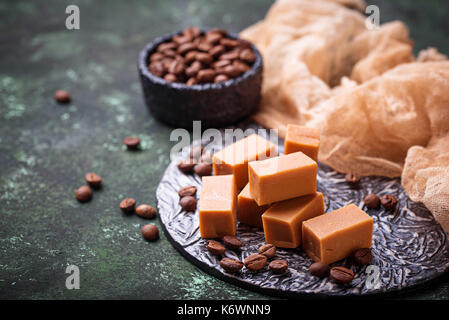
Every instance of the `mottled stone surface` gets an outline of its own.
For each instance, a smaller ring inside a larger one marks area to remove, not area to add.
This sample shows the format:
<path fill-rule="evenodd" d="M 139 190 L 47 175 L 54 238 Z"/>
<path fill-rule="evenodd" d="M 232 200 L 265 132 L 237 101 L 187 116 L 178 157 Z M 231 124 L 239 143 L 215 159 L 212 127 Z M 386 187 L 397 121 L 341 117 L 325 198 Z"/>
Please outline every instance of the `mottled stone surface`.
<path fill-rule="evenodd" d="M 123 197 L 133 197 L 140 203 L 155 205 L 155 190 L 169 159 L 169 150 L 175 143 L 168 141 L 171 129 L 155 121 L 144 106 L 137 74 L 137 54 L 144 45 L 156 36 L 191 25 L 206 27 L 218 26 L 236 32 L 262 18 L 272 1 L 264 0 L 215 1 L 207 0 L 183 1 L 108 1 L 105 7 L 102 2 L 90 0 L 66 1 L 49 0 L 44 2 L 32 1 L 0 1 L 0 252 L 0 298 L 65 299 L 121 298 L 256 299 L 267 297 L 225 283 L 204 273 L 185 260 L 169 243 L 162 232 L 159 242 L 149 243 L 141 239 L 140 227 L 148 222 L 134 215 L 124 215 L 117 206 Z M 403 19 L 409 25 L 418 49 L 431 45 L 438 47 L 445 53 L 449 53 L 447 16 L 448 2 L 403 0 L 392 3 L 387 1 L 372 1 L 380 4 L 382 20 Z M 401 293 L 393 297 L 449 299 L 449 276 L 444 277 L 412 293 Z M 84 174 L 91 171 L 102 175 L 104 187 L 95 193 L 91 202 L 82 205 L 75 200 L 74 191 L 84 183 Z M 81 31 L 65 30 L 65 6 L 76 3 L 81 9 Z M 65 268 L 72 264 L 78 265 L 81 275 L 81 290 L 67 290 Z M 128 152 L 120 141 L 129 134 L 142 138 L 142 151 Z M 61 88 L 68 90 L 72 95 L 72 103 L 60 106 L 52 98 L 54 91 Z M 157 219 L 150 222 L 160 225 Z"/>

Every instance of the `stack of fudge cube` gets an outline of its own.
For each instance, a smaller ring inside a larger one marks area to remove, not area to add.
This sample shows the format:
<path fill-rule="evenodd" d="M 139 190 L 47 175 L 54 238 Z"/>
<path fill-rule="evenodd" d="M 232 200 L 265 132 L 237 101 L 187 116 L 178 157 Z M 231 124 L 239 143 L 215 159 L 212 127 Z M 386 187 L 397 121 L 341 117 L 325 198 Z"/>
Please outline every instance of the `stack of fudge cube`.
<path fill-rule="evenodd" d="M 373 219 L 363 211 L 353 204 L 348 205 L 326 214 L 323 194 L 317 191 L 317 160 L 320 141 L 319 129 L 295 125 L 288 125 L 283 155 L 278 155 L 276 145 L 255 133 L 228 146 L 213 155 L 213 176 L 203 176 L 202 181 L 202 190 L 199 203 L 199 212 L 200 230 L 202 238 L 220 238 L 227 235 L 235 236 L 237 222 L 264 229 L 266 242 L 282 248 L 296 248 L 300 246 L 312 260 L 328 264 L 343 259 L 359 248 L 371 247 L 373 224 Z"/>

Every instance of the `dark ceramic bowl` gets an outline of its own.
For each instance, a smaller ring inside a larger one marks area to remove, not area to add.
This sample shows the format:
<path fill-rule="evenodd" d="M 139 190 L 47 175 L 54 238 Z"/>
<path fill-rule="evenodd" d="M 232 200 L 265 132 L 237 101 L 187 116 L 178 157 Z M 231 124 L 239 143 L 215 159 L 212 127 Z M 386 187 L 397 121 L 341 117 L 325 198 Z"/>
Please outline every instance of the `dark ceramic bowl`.
<path fill-rule="evenodd" d="M 250 70 L 238 77 L 223 82 L 199 84 L 189 86 L 183 83 L 169 82 L 151 73 L 148 68 L 149 57 L 156 49 L 159 44 L 169 41 L 178 32 L 162 36 L 147 45 L 141 52 L 139 56 L 138 67 L 145 101 L 152 114 L 158 119 L 170 125 L 191 129 L 193 120 L 201 120 L 201 128 L 222 127 L 233 124 L 255 112 L 258 108 L 261 96 L 262 73 L 263 67 L 261 55 L 254 45 L 251 46 L 257 57 Z M 236 34 L 228 34 L 232 38 L 237 39 Z"/>

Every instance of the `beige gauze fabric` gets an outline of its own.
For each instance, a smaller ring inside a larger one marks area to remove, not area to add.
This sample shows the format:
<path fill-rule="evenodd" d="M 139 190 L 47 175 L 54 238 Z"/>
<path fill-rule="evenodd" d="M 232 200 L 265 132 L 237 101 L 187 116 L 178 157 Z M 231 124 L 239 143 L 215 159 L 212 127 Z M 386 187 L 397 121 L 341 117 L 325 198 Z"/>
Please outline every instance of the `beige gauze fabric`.
<path fill-rule="evenodd" d="M 408 28 L 401 22 L 397 21 L 385 24 L 376 29 L 368 28 L 363 14 L 364 2 L 356 0 L 278 0 L 270 9 L 265 19 L 243 31 L 241 36 L 255 43 L 264 58 L 264 79 L 260 110 L 254 117 L 256 121 L 269 128 L 278 128 L 281 136 L 285 134 L 286 124 L 291 123 L 313 126 L 321 129 L 320 161 L 329 165 L 339 172 L 351 172 L 363 175 L 378 175 L 390 177 L 402 177 L 402 185 L 412 200 L 422 202 L 429 208 L 445 230 L 449 232 L 449 60 L 433 48 L 422 52 L 418 61 L 413 57 L 413 43 L 409 36 Z"/>

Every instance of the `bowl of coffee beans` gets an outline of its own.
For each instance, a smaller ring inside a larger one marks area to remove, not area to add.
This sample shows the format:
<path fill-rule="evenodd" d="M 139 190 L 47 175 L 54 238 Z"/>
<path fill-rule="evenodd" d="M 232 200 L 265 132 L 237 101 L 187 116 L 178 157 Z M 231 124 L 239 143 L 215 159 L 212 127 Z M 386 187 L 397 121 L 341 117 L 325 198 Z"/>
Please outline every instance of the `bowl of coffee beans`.
<path fill-rule="evenodd" d="M 141 52 L 139 56 L 138 67 L 145 101 L 152 114 L 158 119 L 170 125 L 186 128 L 192 128 L 192 121 L 201 120 L 202 128 L 221 127 L 235 123 L 256 111 L 259 105 L 261 96 L 262 74 L 263 67 L 262 56 L 254 45 L 248 41 L 241 39 L 236 35 L 221 29 L 213 29 L 203 30 L 196 27 L 191 27 L 180 31 L 159 37 L 147 45 Z"/>

